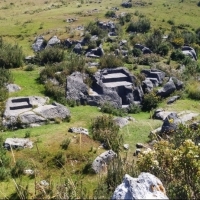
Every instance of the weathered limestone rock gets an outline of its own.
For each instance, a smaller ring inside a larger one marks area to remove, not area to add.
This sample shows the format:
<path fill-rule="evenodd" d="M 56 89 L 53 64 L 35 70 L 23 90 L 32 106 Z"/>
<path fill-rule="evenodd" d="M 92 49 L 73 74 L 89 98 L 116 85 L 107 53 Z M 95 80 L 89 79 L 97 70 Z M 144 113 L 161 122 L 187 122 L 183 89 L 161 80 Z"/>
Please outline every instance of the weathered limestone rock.
<path fill-rule="evenodd" d="M 120 117 L 116 117 L 115 119 L 114 117 L 114 122 L 121 128 L 128 124 L 129 122 L 127 118 Z"/>
<path fill-rule="evenodd" d="M 6 87 L 9 93 L 16 92 L 22 89 L 21 88 L 21 87 L 15 84 L 9 84 L 7 85 L 6 86 Z"/>
<path fill-rule="evenodd" d="M 160 108 L 156 110 L 155 111 L 153 115 L 153 118 L 156 119 L 165 120 L 166 117 L 171 113 L 173 112 L 171 111 L 167 111 L 161 108 Z M 173 113 L 175 113 L 174 111 Z"/>
<path fill-rule="evenodd" d="M 116 188 L 112 197 L 113 200 L 116 199 L 116 200 L 121 199 L 119 200 L 126 199 L 168 199 L 167 195 L 166 197 L 166 192 L 164 187 L 161 181 L 155 176 L 149 173 L 145 173 L 143 172 L 137 177 L 139 178 L 133 178 L 127 174 L 125 175 L 122 183 Z"/>
<path fill-rule="evenodd" d="M 95 173 L 99 173 L 103 172 L 106 168 L 107 164 L 116 157 L 116 153 L 114 151 L 110 150 L 108 151 L 107 151 L 103 153 L 94 160 L 92 164 L 92 169 L 93 169 Z"/>
<path fill-rule="evenodd" d="M 18 147 L 25 148 L 32 148 L 33 146 L 33 142 L 31 141 L 27 138 L 7 138 L 4 143 L 3 145 L 5 149 L 6 148 L 8 150 L 10 150 L 11 146 L 14 150 L 14 148 L 20 148 Z"/>
<path fill-rule="evenodd" d="M 40 51 L 45 48 L 44 40 L 43 36 L 40 36 L 36 38 L 34 44 L 32 46 L 33 50 L 36 52 Z"/>
<path fill-rule="evenodd" d="M 72 127 L 70 128 L 69 128 L 68 132 L 77 133 L 89 135 L 88 129 L 80 127 Z"/>
<path fill-rule="evenodd" d="M 59 118 L 60 119 L 65 119 L 70 117 L 70 111 L 64 106 L 55 102 L 50 105 L 46 105 L 50 99 L 45 97 L 46 98 L 35 96 L 31 96 L 29 97 L 23 97 L 9 98 L 6 104 L 6 108 L 3 115 L 3 125 L 8 128 L 30 127 L 37 126 L 43 124 L 49 120 L 54 121 Z"/>
<path fill-rule="evenodd" d="M 54 36 L 48 41 L 47 46 L 47 47 L 52 46 L 59 44 L 60 44 L 60 38 L 59 40 L 57 36 Z"/>
<path fill-rule="evenodd" d="M 167 102 L 167 104 L 169 104 L 173 103 L 181 97 L 179 96 L 174 96 L 170 97 L 170 98 Z"/>
<path fill-rule="evenodd" d="M 85 99 L 85 101 L 86 101 L 88 94 L 88 87 L 84 82 L 85 77 L 86 79 L 86 75 L 79 72 L 74 72 L 69 77 L 68 75 L 67 80 L 66 97 L 69 100 L 73 100 L 78 101 L 83 103 Z"/>

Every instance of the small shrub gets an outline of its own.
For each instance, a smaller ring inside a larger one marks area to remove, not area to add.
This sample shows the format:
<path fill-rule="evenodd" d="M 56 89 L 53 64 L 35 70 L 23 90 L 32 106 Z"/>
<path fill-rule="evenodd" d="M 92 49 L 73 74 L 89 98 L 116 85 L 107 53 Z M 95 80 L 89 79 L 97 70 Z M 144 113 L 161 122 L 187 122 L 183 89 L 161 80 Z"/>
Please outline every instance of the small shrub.
<path fill-rule="evenodd" d="M 100 68 L 116 68 L 122 66 L 123 64 L 122 60 L 120 58 L 115 56 L 111 54 L 111 55 L 106 54 L 105 56 L 104 54 L 104 56 L 100 58 Z"/>
<path fill-rule="evenodd" d="M 185 56 L 180 50 L 176 50 L 172 52 L 170 56 L 171 59 L 175 61 L 180 61 L 184 59 L 185 57 Z"/>
<path fill-rule="evenodd" d="M 25 133 L 25 138 L 30 138 L 31 135 L 31 131 L 29 130 L 28 129 Z"/>
<path fill-rule="evenodd" d="M 144 54 L 139 57 L 137 61 L 139 63 L 137 64 L 144 65 L 151 65 L 152 63 L 159 62 L 160 61 L 160 57 L 156 54 L 152 54 L 154 53 L 150 54 Z"/>
<path fill-rule="evenodd" d="M 37 53 L 35 57 L 36 62 L 37 62 L 42 65 L 44 65 L 48 63 L 54 63 L 63 61 L 64 57 L 64 50 L 59 48 L 60 47 L 55 47 L 51 48 L 47 48 L 42 51 Z"/>
<path fill-rule="evenodd" d="M 169 20 L 167 21 L 170 25 L 174 25 L 175 24 L 174 20 Z"/>
<path fill-rule="evenodd" d="M 151 91 L 153 92 L 147 93 L 145 94 L 142 102 L 142 109 L 145 111 L 149 111 L 157 107 L 161 100 L 160 97 L 156 96 L 156 95 L 155 91 Z"/>
<path fill-rule="evenodd" d="M 105 17 L 109 18 L 110 16 L 111 18 L 116 16 L 115 12 L 113 11 L 107 11 L 105 15 Z"/>
<path fill-rule="evenodd" d="M 134 104 L 129 105 L 128 109 L 128 113 L 134 114 L 142 112 L 141 111 L 141 106 L 133 103 Z"/>
<path fill-rule="evenodd" d="M 101 112 L 111 114 L 117 116 L 124 116 L 126 114 L 125 110 L 121 108 L 122 109 L 118 108 L 114 108 L 112 104 L 108 102 L 107 102 L 101 105 Z"/>
<path fill-rule="evenodd" d="M 200 0 L 197 4 L 198 7 L 200 7 Z"/>
<path fill-rule="evenodd" d="M 60 145 L 63 150 L 67 150 L 69 145 L 71 141 L 72 140 L 68 138 L 68 139 L 63 140 L 61 144 L 62 145 Z"/>
<path fill-rule="evenodd" d="M 12 168 L 11 173 L 12 177 L 15 177 L 13 178 L 18 177 L 19 177 L 23 174 L 27 164 L 25 160 L 24 159 L 21 159 L 17 160 L 17 161 L 14 167 Z"/>
<path fill-rule="evenodd" d="M 54 165 L 55 165 L 59 168 L 63 167 L 65 165 L 66 159 L 66 158 L 63 152 L 59 152 L 54 156 L 53 161 Z"/>
<path fill-rule="evenodd" d="M 28 64 L 25 69 L 25 71 L 33 71 L 35 68 L 36 67 L 32 64 Z"/>

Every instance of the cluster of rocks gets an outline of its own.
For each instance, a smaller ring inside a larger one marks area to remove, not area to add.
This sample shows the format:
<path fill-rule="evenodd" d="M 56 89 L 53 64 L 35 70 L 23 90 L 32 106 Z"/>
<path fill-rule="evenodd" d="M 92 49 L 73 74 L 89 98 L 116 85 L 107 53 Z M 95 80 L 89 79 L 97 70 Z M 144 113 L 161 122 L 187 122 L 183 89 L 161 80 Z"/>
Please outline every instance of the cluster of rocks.
<path fill-rule="evenodd" d="M 116 157 L 116 153 L 114 151 L 110 150 L 108 151 L 107 151 L 96 157 L 97 158 L 93 161 L 92 165 L 92 169 L 95 173 L 100 174 L 98 173 L 106 172 L 107 168 L 107 165 Z"/>
<path fill-rule="evenodd" d="M 139 178 L 134 178 L 127 174 L 124 176 L 123 181 L 120 185 L 116 188 L 112 197 L 113 200 L 126 199 L 168 199 L 167 195 L 166 197 L 166 192 L 164 187 L 161 181 L 155 176 L 149 173 L 142 172 L 138 177 Z"/>
<path fill-rule="evenodd" d="M 163 122 L 162 126 L 150 132 L 150 136 L 153 135 L 158 135 L 166 137 L 167 135 L 167 137 L 174 133 L 177 129 L 179 125 L 179 124 L 183 124 L 189 121 L 194 119 L 195 118 L 200 114 L 196 113 L 193 113 L 189 111 L 185 111 L 178 113 L 170 111 L 166 111 L 162 109 L 158 109 L 154 112 L 153 117 L 153 118 L 163 120 Z"/>
<path fill-rule="evenodd" d="M 68 131 L 69 132 L 73 133 L 77 133 L 82 134 L 89 135 L 88 129 L 80 127 L 70 127 Z"/>
<path fill-rule="evenodd" d="M 46 42 L 43 36 L 40 36 L 36 37 L 35 41 L 32 45 L 33 50 L 36 52 L 40 51 L 48 47 L 50 47 L 54 46 L 58 44 L 60 44 L 61 41 L 59 40 L 57 36 L 54 36 L 47 41 L 49 42 Z"/>
<path fill-rule="evenodd" d="M 165 77 L 165 73 L 158 69 L 142 70 L 141 73 L 144 74 L 145 79 L 140 85 L 136 84 L 136 77 L 130 73 L 127 69 L 123 67 L 117 68 L 108 68 L 99 70 L 91 77 L 92 81 L 92 85 L 89 87 L 85 82 L 85 80 L 88 76 L 79 72 L 75 72 L 67 77 L 66 98 L 69 100 L 74 100 L 79 102 L 82 104 L 87 104 L 93 106 L 98 106 L 108 102 L 112 104 L 116 108 L 128 107 L 132 104 L 141 104 L 144 94 L 144 93 L 152 91 L 154 87 L 160 86 L 163 82 Z M 163 87 L 157 91 L 157 95 L 163 97 L 167 97 L 172 94 L 175 90 L 179 90 L 183 88 L 183 83 L 174 77 L 171 77 Z"/>
<path fill-rule="evenodd" d="M 45 97 L 45 98 L 37 96 L 31 96 L 27 97 L 21 97 L 9 98 L 6 103 L 6 107 L 3 115 L 3 119 L 2 123 L 4 127 L 10 128 L 29 127 L 38 126 L 45 123 L 49 122 L 54 122 L 58 119 L 63 119 L 70 118 L 70 111 L 64 106 L 58 103 L 54 102 L 50 105 L 48 105 L 49 98 Z"/>

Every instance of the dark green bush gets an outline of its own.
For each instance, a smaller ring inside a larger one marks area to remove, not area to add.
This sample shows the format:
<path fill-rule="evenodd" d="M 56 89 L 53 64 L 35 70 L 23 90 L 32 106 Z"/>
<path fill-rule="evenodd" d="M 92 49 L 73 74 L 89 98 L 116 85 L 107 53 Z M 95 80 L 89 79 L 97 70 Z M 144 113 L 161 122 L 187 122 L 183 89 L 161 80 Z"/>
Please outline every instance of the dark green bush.
<path fill-rule="evenodd" d="M 151 26 L 150 24 L 150 20 L 146 18 L 138 18 L 140 19 L 136 22 L 130 22 L 126 31 L 129 32 L 137 32 L 144 33 L 149 31 Z"/>
<path fill-rule="evenodd" d="M 158 49 L 157 54 L 158 52 L 161 56 L 165 56 L 169 54 L 168 53 L 170 49 L 169 45 L 166 43 L 162 43 L 158 46 Z"/>
<path fill-rule="evenodd" d="M 152 92 L 144 94 L 144 97 L 142 103 L 142 110 L 147 111 L 149 111 L 157 107 L 161 100 L 160 97 L 157 96 L 155 92 L 156 91 L 152 91 Z"/>
<path fill-rule="evenodd" d="M 108 102 L 105 103 L 100 106 L 101 108 L 101 112 L 111 114 L 117 116 L 122 116 L 126 115 L 126 111 L 124 109 L 120 108 L 115 108 Z"/>
<path fill-rule="evenodd" d="M 69 145 L 71 141 L 72 140 L 68 138 L 68 139 L 63 140 L 60 146 L 61 146 L 62 149 L 67 150 Z"/>
<path fill-rule="evenodd" d="M 200 0 L 197 4 L 198 7 L 200 7 Z"/>
<path fill-rule="evenodd" d="M 22 66 L 23 64 L 23 60 L 24 56 L 22 50 L 22 48 L 17 45 L 18 44 L 13 45 L 6 43 L 3 40 L 1 36 L 0 38 L 0 66 L 6 68 L 17 68 Z"/>
<path fill-rule="evenodd" d="M 63 167 L 64 166 L 66 161 L 66 157 L 64 153 L 62 152 L 58 152 L 54 157 L 52 161 L 53 161 L 54 165 L 58 167 L 59 168 Z"/>
<path fill-rule="evenodd" d="M 171 59 L 175 61 L 180 61 L 184 59 L 185 57 L 185 56 L 180 50 L 176 50 L 172 52 L 170 56 Z"/>
<path fill-rule="evenodd" d="M 141 50 L 137 48 L 133 48 L 132 52 L 133 54 L 133 56 L 138 57 L 142 55 L 142 51 Z"/>
<path fill-rule="evenodd" d="M 105 15 L 105 17 L 109 18 L 110 16 L 111 18 L 116 16 L 115 12 L 113 11 L 107 11 Z"/>
<path fill-rule="evenodd" d="M 23 175 L 25 169 L 27 165 L 27 162 L 23 159 L 19 159 L 15 164 L 15 165 L 11 170 L 11 174 L 13 178 L 20 177 L 22 175 Z"/>
<path fill-rule="evenodd" d="M 60 62 L 64 60 L 64 50 L 58 47 L 50 47 L 48 48 L 47 48 L 37 53 L 35 57 L 36 62 L 42 65 L 44 65 L 48 63 L 53 63 Z"/>

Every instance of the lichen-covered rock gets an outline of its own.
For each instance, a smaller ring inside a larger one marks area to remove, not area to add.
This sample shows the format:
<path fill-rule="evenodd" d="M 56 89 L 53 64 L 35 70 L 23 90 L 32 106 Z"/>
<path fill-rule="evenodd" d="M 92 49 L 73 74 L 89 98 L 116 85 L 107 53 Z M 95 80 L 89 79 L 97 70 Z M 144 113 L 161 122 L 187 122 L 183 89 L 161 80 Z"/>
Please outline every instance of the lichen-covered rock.
<path fill-rule="evenodd" d="M 165 119 L 162 126 L 161 133 L 167 134 L 171 134 L 172 133 L 177 129 L 178 125 L 179 124 L 181 123 L 181 119 L 178 117 L 177 113 L 170 113 Z"/>
<path fill-rule="evenodd" d="M 125 175 L 122 183 L 116 188 L 112 197 L 113 200 L 116 199 L 121 199 L 119 200 L 126 199 L 168 199 L 168 197 L 166 195 L 165 189 L 163 186 L 162 182 L 155 176 L 149 173 L 145 173 L 143 172 L 137 177 L 139 178 L 133 178 L 127 174 Z"/>
<path fill-rule="evenodd" d="M 171 79 L 170 81 L 166 83 L 163 87 L 164 88 L 162 88 L 157 91 L 157 95 L 163 97 L 167 97 L 171 95 L 176 89 L 176 87 L 173 81 Z"/>
<path fill-rule="evenodd" d="M 92 168 L 94 171 L 94 172 L 98 174 L 99 173 L 103 172 L 105 169 L 107 165 L 112 160 L 116 157 L 116 153 L 114 151 L 110 150 L 108 151 L 107 151 L 98 156 L 93 162 L 92 164 Z"/>

